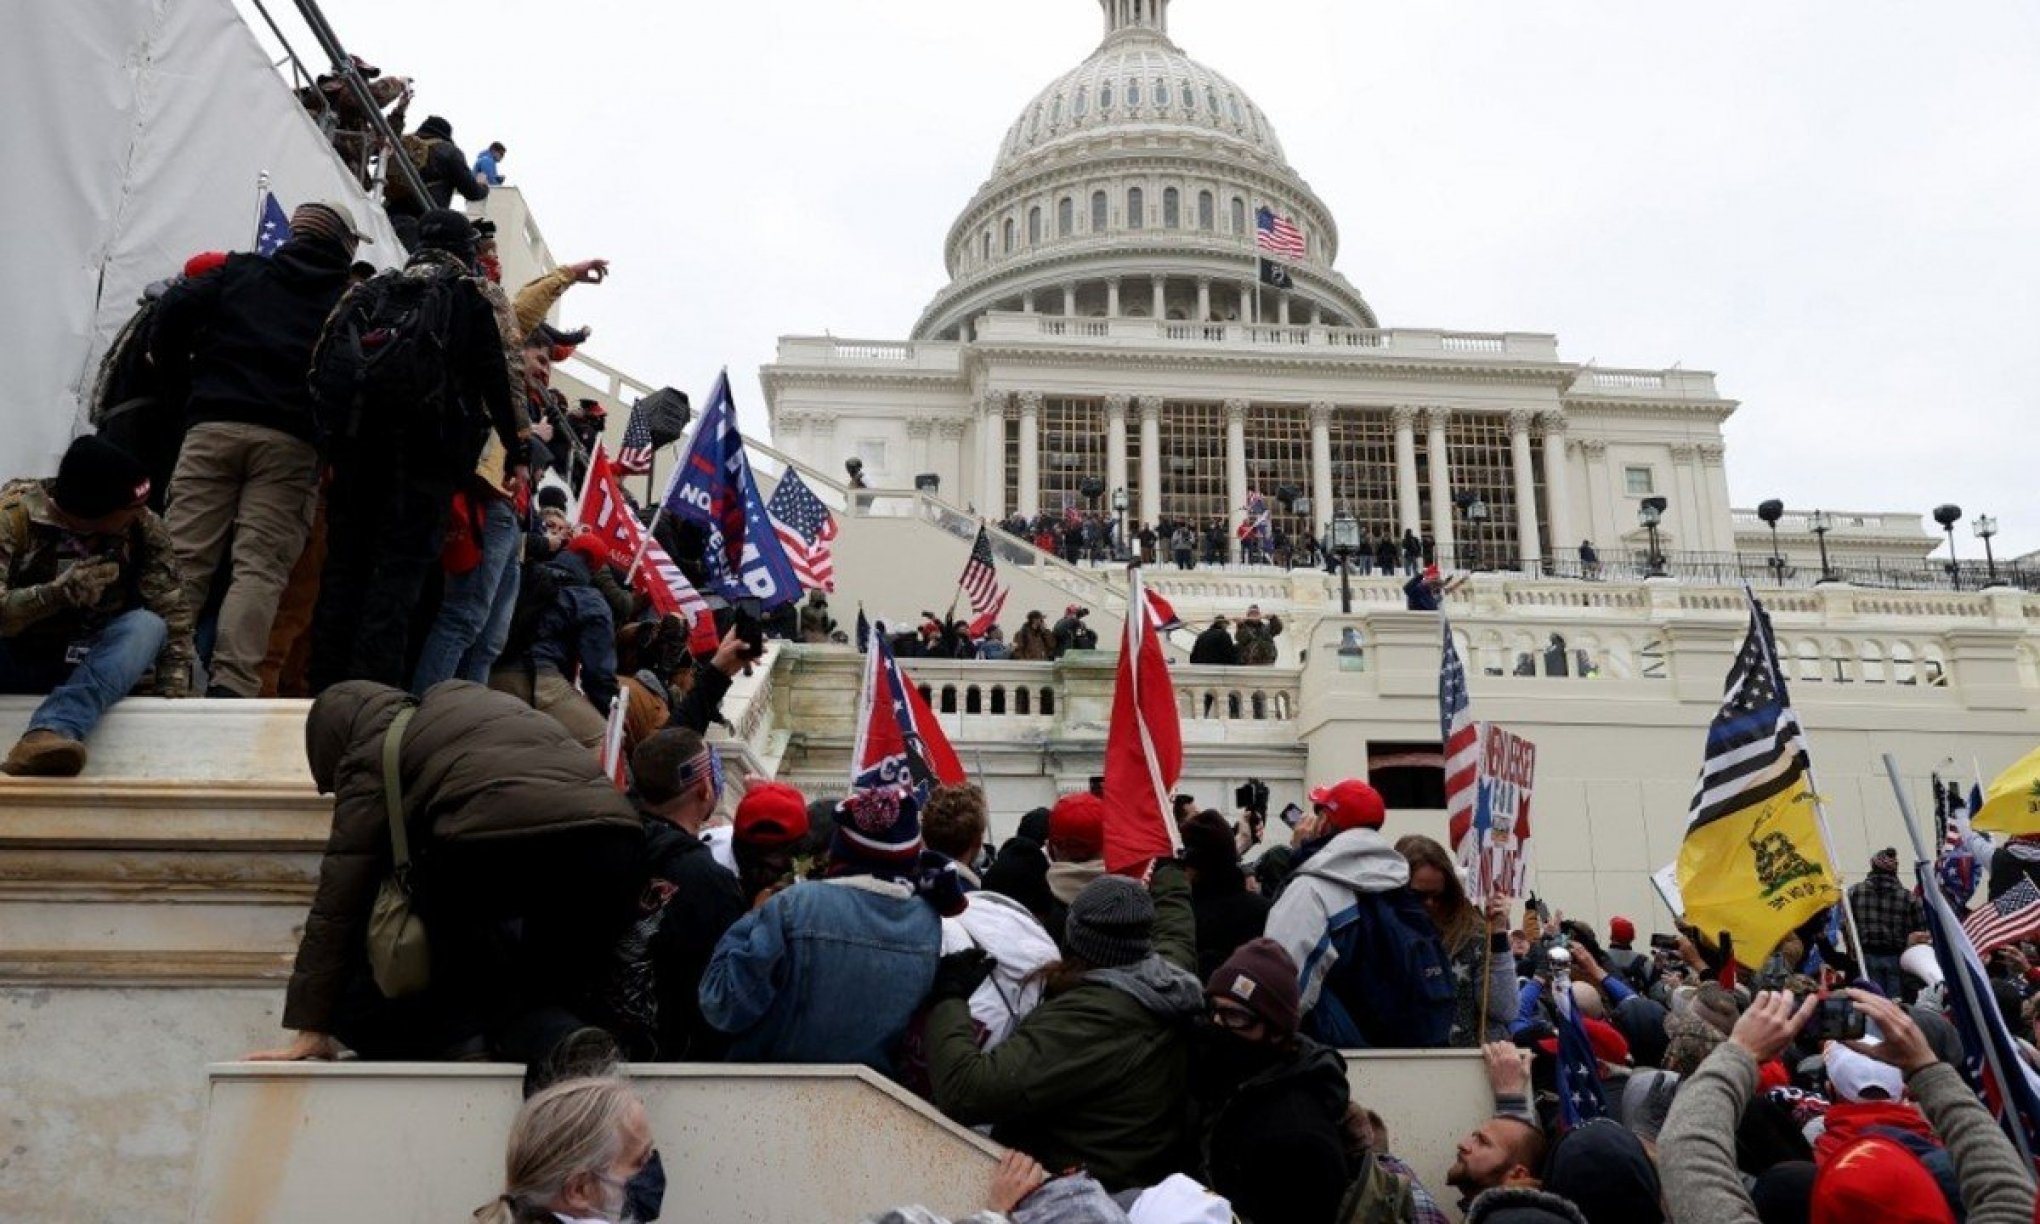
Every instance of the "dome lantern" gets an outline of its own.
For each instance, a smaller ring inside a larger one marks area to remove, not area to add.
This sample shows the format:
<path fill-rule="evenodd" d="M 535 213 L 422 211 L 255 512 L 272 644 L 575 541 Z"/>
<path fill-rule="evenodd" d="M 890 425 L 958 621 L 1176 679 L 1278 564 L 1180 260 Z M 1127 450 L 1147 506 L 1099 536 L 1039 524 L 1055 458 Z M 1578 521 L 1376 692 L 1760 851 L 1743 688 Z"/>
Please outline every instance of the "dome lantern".
<path fill-rule="evenodd" d="M 1099 0 L 1105 16 L 1107 39 L 1123 31 L 1146 30 L 1167 38 L 1167 8 L 1170 0 Z"/>

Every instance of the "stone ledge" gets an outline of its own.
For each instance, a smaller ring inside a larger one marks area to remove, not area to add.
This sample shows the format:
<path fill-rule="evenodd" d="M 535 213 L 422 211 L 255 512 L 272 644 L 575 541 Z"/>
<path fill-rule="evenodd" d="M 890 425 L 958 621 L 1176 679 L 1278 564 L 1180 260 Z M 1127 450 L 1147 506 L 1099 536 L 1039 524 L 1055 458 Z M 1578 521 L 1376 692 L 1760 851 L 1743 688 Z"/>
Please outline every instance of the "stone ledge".
<path fill-rule="evenodd" d="M 83 950 L 26 950 L 0 955 L 0 987 L 118 988 L 139 986 L 157 988 L 238 987 L 273 990 L 291 974 L 293 955 L 254 951 L 187 951 L 172 953 Z"/>

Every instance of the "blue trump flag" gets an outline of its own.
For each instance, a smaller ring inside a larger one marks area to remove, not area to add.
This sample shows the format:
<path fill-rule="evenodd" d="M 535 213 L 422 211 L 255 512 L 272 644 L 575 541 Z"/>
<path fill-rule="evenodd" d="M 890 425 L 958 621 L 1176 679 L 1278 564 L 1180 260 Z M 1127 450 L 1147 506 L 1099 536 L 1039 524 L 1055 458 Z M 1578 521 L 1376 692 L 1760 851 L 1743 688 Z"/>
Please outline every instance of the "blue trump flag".
<path fill-rule="evenodd" d="M 678 464 L 663 499 L 664 512 L 699 525 L 708 536 L 704 560 L 710 589 L 727 600 L 756 599 L 767 610 L 798 599 L 803 589 L 771 523 L 748 461 L 725 371 L 720 374 L 689 449 Z"/>
<path fill-rule="evenodd" d="M 256 240 L 256 253 L 264 257 L 271 256 L 290 236 L 289 217 L 273 192 L 265 192 Z"/>

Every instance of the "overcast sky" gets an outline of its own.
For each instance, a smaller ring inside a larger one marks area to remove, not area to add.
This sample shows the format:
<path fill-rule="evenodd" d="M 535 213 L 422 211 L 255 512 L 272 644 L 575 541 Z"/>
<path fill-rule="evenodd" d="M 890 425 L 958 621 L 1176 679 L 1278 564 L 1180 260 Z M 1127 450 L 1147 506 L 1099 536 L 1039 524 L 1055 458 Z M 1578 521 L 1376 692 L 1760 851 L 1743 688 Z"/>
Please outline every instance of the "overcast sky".
<path fill-rule="evenodd" d="M 1937 5 L 1859 0 L 1667 5 L 1615 0 L 1377 3 L 1372 0 L 1177 0 L 1171 36 L 1254 96 L 1342 228 L 1340 267 L 1388 325 L 1556 332 L 1568 360 L 1710 369 L 1742 408 L 1729 424 L 1728 475 L 1737 506 L 1778 495 L 1792 508 L 1919 511 L 1948 500 L 2002 518 L 2001 556 L 2040 547 L 2032 436 L 2040 389 L 2040 5 L 2005 0 Z M 443 113 L 469 153 L 497 138 L 558 259 L 612 258 L 613 280 L 569 295 L 565 318 L 597 329 L 588 351 L 646 380 L 701 392 L 726 362 L 747 419 L 763 427 L 756 372 L 784 333 L 900 340 L 941 285 L 943 234 L 987 174 L 1005 130 L 1039 89 L 1089 54 L 1102 31 L 1096 0 L 785 0 L 732 4 L 643 0 L 326 0 L 325 11 L 350 50 L 418 82 L 412 120 Z M 313 50 L 289 4 L 270 3 L 303 54 Z"/>

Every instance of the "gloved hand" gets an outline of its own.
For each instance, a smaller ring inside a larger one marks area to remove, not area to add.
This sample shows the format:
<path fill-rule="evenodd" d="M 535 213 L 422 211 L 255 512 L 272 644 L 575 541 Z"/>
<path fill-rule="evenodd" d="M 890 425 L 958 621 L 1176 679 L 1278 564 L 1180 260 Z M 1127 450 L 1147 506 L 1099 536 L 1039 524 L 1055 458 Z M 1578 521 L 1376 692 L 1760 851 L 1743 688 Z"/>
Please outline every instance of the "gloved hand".
<path fill-rule="evenodd" d="M 119 578 L 121 570 L 117 562 L 105 559 L 77 562 L 63 572 L 51 585 L 65 606 L 73 608 L 91 607 L 97 603 L 111 584 Z"/>
<path fill-rule="evenodd" d="M 930 1003 L 949 999 L 968 1000 L 996 968 L 996 961 L 980 948 L 971 948 L 941 957 L 928 997 Z"/>

